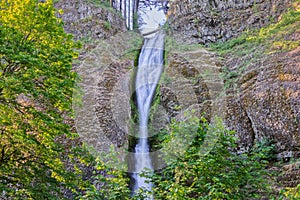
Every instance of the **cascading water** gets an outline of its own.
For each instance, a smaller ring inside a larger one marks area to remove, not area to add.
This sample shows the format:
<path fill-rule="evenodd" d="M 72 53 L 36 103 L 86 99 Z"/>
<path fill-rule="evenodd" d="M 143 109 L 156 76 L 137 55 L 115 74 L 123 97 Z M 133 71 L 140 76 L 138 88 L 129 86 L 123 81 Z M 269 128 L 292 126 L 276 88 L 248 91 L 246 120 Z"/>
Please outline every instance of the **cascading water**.
<path fill-rule="evenodd" d="M 162 32 L 158 32 L 151 38 L 146 38 L 139 59 L 139 63 L 137 75 L 136 80 L 136 88 L 137 100 L 139 115 L 139 139 L 137 144 L 135 148 L 135 170 L 137 173 L 134 177 L 135 181 L 134 190 L 143 187 L 150 190 L 152 186 L 151 187 L 151 183 L 147 183 L 147 180 L 143 177 L 139 176 L 139 174 L 143 169 L 153 170 L 151 159 L 149 155 L 148 132 L 148 121 L 149 111 L 152 99 L 163 68 L 163 59 L 164 39 L 164 35 Z"/>
<path fill-rule="evenodd" d="M 140 174 L 145 170 L 153 171 L 152 163 L 149 151 L 151 150 L 148 141 L 148 125 L 149 111 L 154 94 L 163 69 L 164 59 L 163 61 L 164 43 L 164 37 L 165 35 L 163 31 L 159 30 L 159 27 L 165 23 L 166 19 L 164 12 L 164 4 L 161 2 L 160 4 L 155 1 L 147 1 L 148 5 L 143 4 L 139 6 L 139 11 L 140 17 L 139 21 L 141 33 L 144 35 L 144 43 L 139 58 L 138 69 L 136 79 L 136 88 L 137 102 L 139 114 L 139 138 L 135 148 L 135 174 L 133 175 L 134 183 L 133 191 L 136 192 L 140 187 L 151 192 L 152 186 L 152 182 Z M 148 197 L 148 199 L 153 199 L 153 197 Z"/>

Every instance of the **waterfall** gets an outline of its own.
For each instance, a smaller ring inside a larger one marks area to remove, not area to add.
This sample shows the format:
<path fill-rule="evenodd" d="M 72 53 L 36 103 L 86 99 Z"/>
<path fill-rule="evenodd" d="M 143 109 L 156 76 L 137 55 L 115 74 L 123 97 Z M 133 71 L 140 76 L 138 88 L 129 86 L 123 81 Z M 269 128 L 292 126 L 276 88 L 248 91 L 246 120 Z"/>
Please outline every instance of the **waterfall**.
<path fill-rule="evenodd" d="M 147 190 L 151 190 L 152 186 L 151 182 L 144 177 L 141 177 L 140 174 L 143 170 L 147 169 L 153 172 L 153 167 L 151 161 L 149 153 L 150 148 L 148 142 L 148 123 L 149 111 L 153 96 L 161 74 L 163 69 L 164 59 L 163 61 L 164 41 L 164 32 L 157 32 L 153 37 L 145 39 L 139 58 L 138 68 L 136 80 L 136 88 L 137 102 L 139 114 L 139 137 L 138 142 L 135 148 L 135 169 L 136 173 L 133 177 L 135 180 L 134 191 L 140 188 L 143 188 Z"/>
<path fill-rule="evenodd" d="M 133 30 L 134 19 L 134 15 L 138 13 L 139 15 L 139 27 L 143 35 L 144 28 L 146 27 L 146 26 L 153 30 L 153 25 L 164 25 L 166 16 L 165 15 L 167 11 L 169 1 L 165 0 L 111 0 L 111 6 L 115 9 L 121 13 L 125 20 L 126 26 L 129 30 Z"/>
<path fill-rule="evenodd" d="M 136 79 L 136 86 L 135 86 L 139 116 L 139 130 L 138 141 L 135 147 L 135 152 L 134 156 L 135 162 L 135 172 L 133 176 L 134 181 L 133 192 L 135 192 L 141 188 L 150 191 L 152 190 L 152 182 L 140 174 L 145 170 L 149 170 L 153 173 L 154 169 L 152 163 L 150 153 L 150 147 L 148 141 L 148 126 L 149 112 L 152 100 L 163 69 L 164 61 L 164 39 L 165 35 L 164 32 L 158 29 L 166 22 L 165 10 L 163 2 L 154 1 L 154 0 L 152 1 L 140 1 L 138 12 L 139 16 L 139 27 L 140 31 L 144 36 L 144 43 L 139 57 L 138 68 Z M 150 195 L 147 199 L 154 199 Z"/>

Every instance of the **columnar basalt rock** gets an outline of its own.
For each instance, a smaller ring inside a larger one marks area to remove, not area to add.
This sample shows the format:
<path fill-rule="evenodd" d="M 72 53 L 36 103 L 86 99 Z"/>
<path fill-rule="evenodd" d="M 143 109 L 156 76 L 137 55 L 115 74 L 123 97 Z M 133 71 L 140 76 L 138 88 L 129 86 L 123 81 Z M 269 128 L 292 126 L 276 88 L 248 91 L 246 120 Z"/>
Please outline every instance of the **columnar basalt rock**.
<path fill-rule="evenodd" d="M 277 181 L 284 185 L 288 187 L 296 187 L 299 183 L 300 185 L 300 179 L 299 181 L 300 173 L 300 162 L 296 162 L 294 163 L 285 165 L 281 168 L 280 169 L 276 168 L 275 170 L 281 174 L 277 179 Z"/>
<path fill-rule="evenodd" d="M 163 81 L 162 86 L 160 89 L 161 95 L 161 101 L 167 112 L 170 118 L 174 118 L 178 120 L 181 120 L 185 111 L 195 111 L 196 116 L 201 116 L 204 114 L 208 120 L 213 117 L 220 114 L 218 109 L 216 109 L 218 101 L 221 96 L 219 96 L 223 90 L 222 81 L 220 77 L 220 69 L 214 57 L 214 54 L 203 49 L 199 49 L 194 51 L 178 52 L 171 52 L 168 58 L 168 65 L 165 70 L 165 76 L 167 80 Z M 219 86 L 217 88 L 213 87 L 217 85 Z"/>
<path fill-rule="evenodd" d="M 134 15 L 137 13 L 138 5 L 139 1 L 137 0 L 111 0 L 110 2 L 112 7 L 116 10 L 120 12 L 125 20 L 126 21 L 126 25 L 128 29 L 133 30 L 134 19 Z"/>
<path fill-rule="evenodd" d="M 299 60 L 299 47 L 288 52 L 267 54 L 252 61 L 250 66 L 239 74 L 236 81 L 234 81 L 235 87 L 229 87 L 226 91 L 224 117 L 226 125 L 229 129 L 235 130 L 239 139 L 237 150 L 240 152 L 248 151 L 255 143 L 264 139 L 268 139 L 275 144 L 278 158 L 286 160 L 292 157 L 298 157 L 300 153 L 300 129 L 299 125 L 300 119 L 299 112 L 300 108 L 299 79 L 300 75 Z M 187 43 L 198 43 L 207 44 L 212 42 L 223 41 L 239 36 L 244 31 L 250 29 L 260 28 L 265 26 L 280 19 L 283 12 L 287 10 L 292 1 L 288 0 L 277 0 L 273 1 L 261 0 L 253 1 L 249 0 L 233 1 L 229 0 L 225 1 L 217 0 L 200 0 L 192 1 L 184 0 L 182 1 L 172 1 L 171 8 L 169 12 L 170 33 L 174 35 L 177 40 Z M 240 56 L 239 58 L 225 58 L 223 65 L 228 67 L 229 71 L 234 71 L 242 67 L 245 62 L 251 58 L 252 55 L 250 51 L 249 54 Z M 292 34 L 284 36 L 286 40 L 296 41 L 299 40 L 299 30 Z M 194 74 L 193 68 L 185 72 L 182 66 L 178 66 L 178 69 L 182 69 L 185 74 Z"/>
<path fill-rule="evenodd" d="M 293 157 L 299 157 L 300 153 L 300 92 L 300 64 L 300 47 L 291 51 L 265 55 L 253 63 L 237 77 L 236 88 L 227 88 L 221 110 L 217 110 L 218 103 L 212 101 L 213 97 L 218 97 L 216 93 L 223 90 L 222 79 L 214 78 L 222 73 L 215 55 L 210 52 L 204 50 L 171 52 L 166 62 L 165 77 L 160 86 L 160 109 L 165 111 L 152 118 L 158 122 L 153 121 L 155 131 L 164 126 L 171 117 L 181 121 L 183 117 L 182 111 L 196 109 L 198 116 L 205 112 L 208 119 L 212 118 L 215 114 L 224 114 L 223 119 L 228 129 L 235 130 L 238 140 L 237 152 L 248 151 L 257 142 L 263 139 L 268 139 L 276 145 L 276 152 L 279 159 L 288 160 Z M 120 110 L 127 115 L 117 121 L 113 108 L 112 99 L 119 97 L 114 96 L 121 78 L 130 71 L 134 60 L 124 58 L 124 52 L 135 46 L 128 41 L 137 38 L 138 34 L 132 35 L 125 34 L 112 37 L 117 33 L 126 31 L 126 24 L 123 18 L 119 15 L 86 3 L 87 1 L 70 0 L 57 2 L 56 7 L 64 10 L 62 17 L 67 32 L 74 34 L 75 39 L 89 38 L 93 41 L 99 39 L 108 39 L 99 46 L 93 44 L 90 50 L 86 47 L 86 52 L 95 51 L 80 58 L 88 65 L 87 69 L 82 65 L 75 69 L 85 79 L 82 83 L 83 89 L 87 92 L 82 99 L 86 109 L 79 110 L 81 116 L 77 121 L 77 131 L 85 133 L 83 138 L 98 150 L 102 150 L 103 136 L 111 143 L 118 147 L 127 147 L 128 132 L 127 123 L 130 118 L 130 93 L 128 85 L 124 84 L 125 89 L 121 87 L 126 94 L 122 100 Z M 208 44 L 212 42 L 229 40 L 239 35 L 245 30 L 259 28 L 278 20 L 289 5 L 292 0 L 224 0 L 175 0 L 172 4 L 169 14 L 170 32 L 179 42 Z M 278 182 L 291 187 L 299 184 L 299 162 L 276 170 L 283 174 L 278 178 Z M 237 59 L 230 58 L 223 60 L 223 65 L 234 71 L 251 55 L 244 55 Z M 300 39 L 300 35 L 298 30 L 285 39 L 296 41 Z M 94 114 L 86 116 L 86 110 L 91 110 Z M 129 80 L 124 80 L 129 84 Z M 218 80 L 212 82 L 208 80 Z"/>
<path fill-rule="evenodd" d="M 77 129 L 84 141 L 93 146 L 98 152 L 102 152 L 108 150 L 112 144 L 117 148 L 128 149 L 128 139 L 131 113 L 130 102 L 131 95 L 130 86 L 130 80 L 134 65 L 134 61 L 133 56 L 125 55 L 129 48 L 133 51 L 138 51 L 139 45 L 135 42 L 141 37 L 137 34 L 131 33 L 122 33 L 103 41 L 87 55 L 81 65 L 76 69 L 82 79 L 77 83 L 81 86 L 83 94 L 83 105 L 76 107 L 77 119 Z"/>
<path fill-rule="evenodd" d="M 55 8 L 63 10 L 63 13 L 59 14 L 59 16 L 64 22 L 65 31 L 72 34 L 76 40 L 80 39 L 93 41 L 99 39 L 106 39 L 120 32 L 127 31 L 125 21 L 117 12 L 112 12 L 107 8 L 103 8 L 95 5 L 91 3 L 87 0 L 70 0 L 66 1 L 62 0 L 55 3 Z"/>
<path fill-rule="evenodd" d="M 96 93 L 97 103 L 95 110 L 101 129 L 103 136 L 107 137 L 112 143 L 118 146 L 122 146 L 127 142 L 128 132 L 128 124 L 130 116 L 129 91 L 130 80 L 128 79 L 126 80 L 127 86 L 127 91 L 123 86 L 124 91 L 120 91 L 116 95 L 118 85 L 117 84 L 122 78 L 122 76 L 126 76 L 126 73 L 129 71 L 133 64 L 129 59 L 128 61 L 118 62 L 114 62 L 109 65 L 102 74 L 99 81 Z M 112 107 L 116 105 L 112 102 L 115 97 L 117 101 L 122 101 L 123 106 L 118 106 L 118 110 L 114 110 Z M 115 116 L 117 114 L 113 112 L 116 111 L 124 114 Z M 118 94 L 121 94 L 125 92 L 126 95 L 118 96 Z"/>
<path fill-rule="evenodd" d="M 287 160 L 300 155 L 300 129 L 299 125 L 300 117 L 300 92 L 300 71 L 299 58 L 300 47 L 289 52 L 272 54 L 266 55 L 254 63 L 238 78 L 236 88 L 227 89 L 223 99 L 222 110 L 216 114 L 222 115 L 228 129 L 235 130 L 238 138 L 238 145 L 236 150 L 240 153 L 248 151 L 255 143 L 266 139 L 275 144 L 278 159 Z M 213 105 L 208 103 L 213 99 L 214 91 L 214 87 L 207 74 L 211 77 L 221 76 L 221 72 L 215 71 L 216 63 L 210 62 L 206 55 L 212 56 L 211 59 L 214 59 L 213 55 L 199 51 L 198 53 L 186 51 L 182 52 L 170 53 L 166 70 L 166 75 L 170 80 L 165 82 L 161 88 L 161 101 L 167 111 L 169 117 L 174 117 L 179 116 L 181 110 L 185 110 L 194 105 L 199 104 L 198 109 L 202 112 L 206 112 L 208 118 L 213 117 Z M 238 65 L 245 58 L 241 57 L 240 59 L 232 59 L 225 62 L 224 65 L 234 67 Z M 219 83 L 216 87 L 218 92 L 222 93 L 224 88 Z M 211 70 L 209 74 L 207 70 Z"/>
<path fill-rule="evenodd" d="M 264 26 L 279 19 L 283 11 L 286 10 L 292 0 L 277 0 L 273 1 L 265 0 L 237 0 L 239 1 L 228 0 L 224 1 L 220 0 L 198 0 L 194 1 L 184 0 L 176 0 L 172 2 L 169 12 L 170 32 L 175 36 L 177 40 L 189 43 L 198 43 L 205 44 L 220 41 L 224 41 L 236 37 L 246 30 L 255 28 L 259 28 Z"/>
<path fill-rule="evenodd" d="M 225 103 L 224 117 L 227 127 L 236 131 L 238 138 L 238 151 L 243 152 L 249 150 L 255 142 L 265 138 L 272 140 L 276 144 L 278 157 L 284 159 L 298 156 L 300 151 L 299 126 L 300 119 L 299 114 L 300 107 L 299 98 L 299 48 L 292 51 L 284 53 L 271 54 L 251 65 L 240 77 L 237 82 L 237 88 L 228 90 Z M 174 1 L 169 13 L 171 31 L 179 40 L 183 40 L 189 43 L 204 43 L 227 40 L 238 35 L 244 30 L 250 28 L 258 28 L 278 19 L 283 11 L 289 6 L 290 0 L 262 1 L 234 1 L 204 0 L 190 1 L 184 0 L 182 1 Z M 166 80 L 161 84 L 160 91 L 161 104 L 167 112 L 169 118 L 180 116 L 180 111 L 200 105 L 200 112 L 205 112 L 209 118 L 213 115 L 211 98 L 217 93 L 212 90 L 222 87 L 220 80 L 212 84 L 206 80 L 213 80 L 215 75 L 219 75 L 216 59 L 211 53 L 198 51 L 170 53 L 168 60 L 169 65 L 166 69 Z M 122 145 L 126 139 L 125 133 L 117 129 L 112 122 L 112 113 L 110 106 L 111 91 L 109 88 L 114 85 L 123 74 L 129 70 L 127 61 L 112 61 L 109 57 L 114 54 L 113 59 L 123 54 L 113 52 L 118 48 L 118 44 L 111 44 L 115 47 L 101 47 L 101 55 L 106 69 L 105 78 L 95 77 L 99 94 L 98 97 L 99 103 L 97 116 L 102 127 L 117 145 Z M 91 27 L 97 28 L 96 24 L 90 24 L 89 19 L 100 19 L 101 23 L 107 20 L 113 24 L 112 29 L 107 31 L 102 27 L 100 32 L 104 34 L 100 37 L 93 28 L 91 32 L 93 38 L 108 38 L 115 34 L 114 30 L 122 31 L 126 29 L 124 21 L 117 15 L 110 13 L 102 12 L 101 8 L 95 8 L 82 2 L 74 1 L 74 5 L 70 2 L 58 3 L 56 6 L 65 10 L 62 17 L 65 22 L 66 30 L 75 34 L 75 38 L 82 38 L 88 34 L 85 30 Z M 231 69 L 238 65 L 239 60 L 228 59 L 222 63 Z M 291 37 L 295 40 L 299 40 L 299 33 L 295 32 Z M 81 24 L 79 28 L 72 25 Z M 241 60 L 248 58 L 244 55 Z M 84 59 L 89 63 L 89 58 Z"/>
<path fill-rule="evenodd" d="M 242 106 L 246 112 L 251 122 L 255 137 L 258 141 L 264 138 L 267 138 L 275 143 L 279 159 L 280 158 L 285 158 L 296 157 L 300 155 L 300 129 L 299 125 L 300 117 L 300 104 L 299 100 L 300 98 L 300 66 L 299 64 L 300 56 L 299 57 L 300 47 L 292 52 L 277 54 L 270 56 L 263 62 L 255 68 L 256 73 L 249 79 L 244 80 L 241 78 L 239 98 Z M 246 72 L 244 76 L 248 76 Z"/>
<path fill-rule="evenodd" d="M 300 128 L 299 124 L 300 120 L 300 92 L 300 67 L 299 63 L 300 57 L 300 49 L 299 47 L 289 51 L 267 54 L 261 56 L 255 60 L 241 73 L 236 82 L 236 88 L 227 91 L 227 105 L 228 109 L 225 118 L 228 128 L 235 130 L 240 139 L 240 150 L 247 150 L 256 142 L 266 139 L 275 144 L 277 157 L 280 159 L 287 160 L 294 157 L 299 157 L 300 153 Z M 235 59 L 229 59 L 225 61 L 224 65 L 229 67 L 229 71 L 234 71 L 252 55 L 251 51 L 249 55 L 245 55 Z M 300 38 L 299 30 L 294 33 L 285 36 L 285 40 L 298 41 Z"/>

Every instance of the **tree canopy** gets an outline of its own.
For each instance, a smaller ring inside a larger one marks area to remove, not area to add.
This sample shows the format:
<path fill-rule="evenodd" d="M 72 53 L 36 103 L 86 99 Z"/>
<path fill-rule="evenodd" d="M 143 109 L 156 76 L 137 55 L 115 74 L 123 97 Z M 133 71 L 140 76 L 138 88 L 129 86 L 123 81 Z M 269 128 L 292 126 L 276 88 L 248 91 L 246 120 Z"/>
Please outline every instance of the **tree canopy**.
<path fill-rule="evenodd" d="M 70 127 L 66 122 L 72 115 L 72 96 L 75 80 L 78 76 L 72 69 L 73 58 L 77 58 L 77 50 L 81 45 L 72 40 L 72 36 L 64 32 L 62 20 L 55 16 L 58 11 L 54 8 L 52 0 L 43 1 L 33 0 L 9 0 L 0 2 L 0 199 L 84 199 L 88 198 L 99 199 L 114 199 L 129 196 L 129 192 L 127 179 L 123 172 L 108 169 L 101 160 L 97 160 L 84 146 L 76 133 L 72 133 Z"/>
<path fill-rule="evenodd" d="M 51 184 L 57 182 L 64 182 L 63 165 L 58 155 L 63 149 L 55 140 L 61 134 L 71 135 L 69 126 L 64 123 L 63 113 L 71 113 L 71 98 L 73 85 L 76 75 L 72 70 L 72 61 L 76 54 L 75 49 L 78 44 L 73 41 L 71 36 L 65 33 L 60 19 L 55 17 L 55 10 L 51 1 L 39 2 L 35 0 L 8 0 L 0 2 L 0 118 L 0 189 L 6 193 L 12 192 L 16 195 L 31 197 L 38 190 L 52 190 Z M 40 187 L 34 188 L 37 184 Z"/>

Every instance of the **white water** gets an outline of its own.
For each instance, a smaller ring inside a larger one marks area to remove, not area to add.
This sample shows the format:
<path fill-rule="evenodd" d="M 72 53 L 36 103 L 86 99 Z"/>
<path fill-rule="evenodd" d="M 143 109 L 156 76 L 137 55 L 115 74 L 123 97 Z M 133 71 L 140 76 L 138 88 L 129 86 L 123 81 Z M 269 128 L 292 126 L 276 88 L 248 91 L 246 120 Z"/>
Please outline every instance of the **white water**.
<path fill-rule="evenodd" d="M 134 191 L 142 187 L 148 190 L 151 190 L 152 184 L 146 181 L 150 181 L 145 178 L 138 175 L 145 169 L 147 169 L 153 172 L 153 168 L 149 154 L 148 133 L 148 123 L 149 111 L 152 99 L 163 68 L 163 61 L 164 39 L 164 33 L 156 33 L 154 37 L 145 39 L 145 40 L 139 59 L 139 63 L 137 75 L 136 80 L 136 88 L 137 100 L 139 115 L 139 138 L 138 143 L 135 148 L 135 171 L 138 173 L 134 175 L 135 182 Z"/>
<path fill-rule="evenodd" d="M 161 0 L 158 2 L 154 0 L 150 1 L 142 1 L 145 3 L 140 3 L 139 5 L 138 16 L 139 14 L 138 23 L 140 32 L 144 35 L 145 38 L 149 38 L 153 36 L 153 35 L 147 33 L 150 33 L 158 29 L 165 24 L 166 20 L 166 13 L 167 1 L 163 1 Z"/>
<path fill-rule="evenodd" d="M 164 38 L 165 34 L 157 29 L 164 24 L 166 20 L 163 10 L 161 6 L 153 3 L 152 5 L 140 5 L 139 8 L 140 19 L 139 20 L 141 23 L 139 27 L 142 34 L 146 34 L 143 47 L 139 57 L 138 70 L 136 80 L 136 88 L 137 102 L 139 114 L 139 129 L 138 142 L 135 148 L 135 174 L 133 175 L 134 181 L 134 186 L 133 188 L 134 192 L 141 188 L 150 191 L 152 190 L 152 185 L 151 181 L 141 175 L 142 172 L 146 170 L 153 172 L 153 167 L 149 151 L 150 147 L 148 141 L 148 125 L 149 111 L 154 94 L 163 69 L 164 59 L 163 61 L 164 43 Z M 149 195 L 148 199 L 153 199 L 153 197 Z M 153 34 L 148 34 L 150 32 Z"/>

